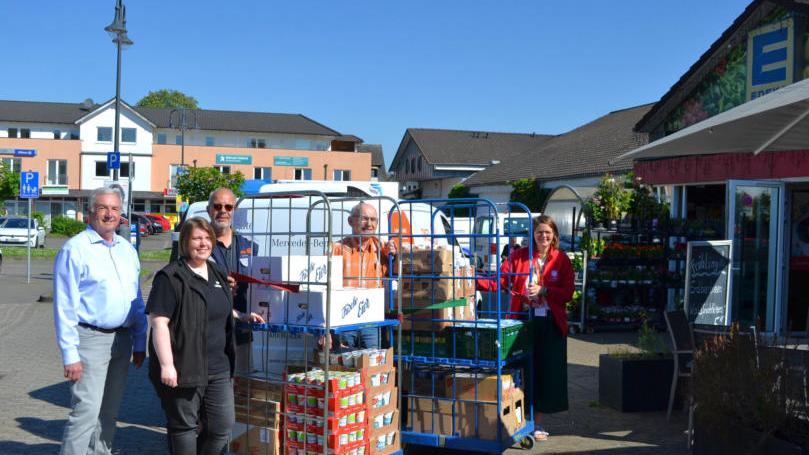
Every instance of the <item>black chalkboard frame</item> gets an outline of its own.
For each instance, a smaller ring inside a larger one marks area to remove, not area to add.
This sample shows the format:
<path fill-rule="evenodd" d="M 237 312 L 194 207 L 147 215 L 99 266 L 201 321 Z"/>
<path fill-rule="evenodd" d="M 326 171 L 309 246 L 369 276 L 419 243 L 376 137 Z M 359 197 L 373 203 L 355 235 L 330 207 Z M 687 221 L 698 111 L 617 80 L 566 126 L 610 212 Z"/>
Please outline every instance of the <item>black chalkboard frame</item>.
<path fill-rule="evenodd" d="M 690 320 L 690 304 L 689 300 L 690 290 L 690 273 L 692 257 L 692 248 L 709 246 L 715 249 L 720 246 L 722 256 L 727 258 L 728 261 L 726 267 L 727 284 L 725 288 L 725 317 L 722 326 L 730 326 L 732 319 L 732 313 L 731 296 L 733 273 L 732 275 L 733 253 L 733 240 L 719 240 L 715 241 L 691 241 L 687 242 L 686 268 L 685 283 L 684 308 Z M 718 326 L 711 324 L 694 324 L 695 327 L 704 326 Z"/>

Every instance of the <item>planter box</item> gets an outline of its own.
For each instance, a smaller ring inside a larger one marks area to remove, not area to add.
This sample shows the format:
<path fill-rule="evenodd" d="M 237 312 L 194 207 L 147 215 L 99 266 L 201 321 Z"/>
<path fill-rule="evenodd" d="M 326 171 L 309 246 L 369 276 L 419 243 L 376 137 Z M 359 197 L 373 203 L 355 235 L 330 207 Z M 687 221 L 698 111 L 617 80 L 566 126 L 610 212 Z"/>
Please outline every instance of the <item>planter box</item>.
<path fill-rule="evenodd" d="M 661 356 L 657 358 L 642 358 L 620 357 L 608 354 L 601 354 L 599 360 L 599 403 L 623 412 L 658 411 L 667 409 L 668 401 L 673 373 L 673 359 L 669 356 Z"/>
<path fill-rule="evenodd" d="M 694 455 L 710 455 L 714 454 L 721 455 L 733 453 L 743 453 L 785 455 L 804 455 L 809 454 L 809 449 L 771 435 L 761 442 L 762 433 L 752 429 L 746 429 L 735 423 L 727 422 L 720 428 L 706 424 L 697 411 L 695 415 L 694 430 L 694 443 L 691 450 Z"/>

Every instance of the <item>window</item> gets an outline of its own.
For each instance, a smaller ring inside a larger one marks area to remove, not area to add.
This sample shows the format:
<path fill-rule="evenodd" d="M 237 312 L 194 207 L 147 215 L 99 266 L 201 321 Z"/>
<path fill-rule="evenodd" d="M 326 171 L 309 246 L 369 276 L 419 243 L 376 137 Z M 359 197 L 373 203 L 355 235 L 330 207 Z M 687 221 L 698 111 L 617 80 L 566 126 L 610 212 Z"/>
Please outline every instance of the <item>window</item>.
<path fill-rule="evenodd" d="M 176 135 L 175 138 L 175 144 L 178 145 L 182 145 L 183 143 L 183 136 L 181 135 Z"/>
<path fill-rule="evenodd" d="M 133 204 L 133 212 L 143 212 L 145 209 L 145 205 L 146 201 L 143 199 L 134 199 Z"/>
<path fill-rule="evenodd" d="M 349 170 L 339 170 L 337 169 L 333 171 L 333 180 L 338 181 L 350 181 L 351 179 L 351 171 Z"/>
<path fill-rule="evenodd" d="M 20 158 L 2 158 L 1 162 L 4 168 L 9 171 L 17 173 L 21 173 L 21 169 L 22 159 Z"/>
<path fill-rule="evenodd" d="M 254 167 L 254 179 L 263 180 L 268 180 L 268 181 L 272 179 L 272 167 Z"/>
<path fill-rule="evenodd" d="M 418 158 L 418 162 L 417 166 L 419 172 L 420 171 L 422 170 L 422 158 L 420 155 Z"/>
<path fill-rule="evenodd" d="M 25 128 L 21 128 L 20 131 L 20 137 L 23 138 L 30 138 L 31 131 L 30 130 L 30 129 Z"/>
<path fill-rule="evenodd" d="M 71 131 L 70 134 L 70 139 L 73 140 L 78 140 L 79 138 L 79 132 L 77 131 Z"/>
<path fill-rule="evenodd" d="M 47 174 L 46 185 L 67 185 L 67 160 L 47 160 Z"/>
<path fill-rule="evenodd" d="M 98 177 L 109 177 L 109 171 L 107 168 L 107 162 L 105 161 L 96 161 L 95 164 L 95 176 Z"/>
<path fill-rule="evenodd" d="M 170 165 L 170 175 L 169 188 L 176 188 L 177 182 L 178 171 L 181 167 L 182 166 L 177 164 L 174 164 Z"/>
<path fill-rule="evenodd" d="M 405 160 L 404 169 L 404 174 L 409 173 L 409 161 L 407 160 Z"/>
<path fill-rule="evenodd" d="M 266 148 L 266 143 L 265 139 L 261 138 L 251 138 L 248 142 L 248 146 L 252 148 Z"/>
<path fill-rule="evenodd" d="M 8 128 L 8 137 L 11 138 L 17 138 L 18 136 L 18 129 L 16 128 Z"/>
<path fill-rule="evenodd" d="M 223 165 L 214 167 L 222 174 L 230 174 L 231 172 L 231 166 L 228 166 Z"/>
<path fill-rule="evenodd" d="M 112 136 L 113 132 L 111 127 L 97 127 L 97 142 L 112 142 Z"/>
<path fill-rule="evenodd" d="M 164 133 L 158 133 L 157 136 L 157 144 L 167 144 L 167 135 Z"/>
<path fill-rule="evenodd" d="M 411 158 L 410 163 L 411 174 L 416 172 L 415 159 L 416 158 Z"/>
<path fill-rule="evenodd" d="M 205 139 L 205 145 L 208 146 L 214 146 L 215 144 L 215 142 L 214 137 L 208 136 L 206 136 Z"/>
<path fill-rule="evenodd" d="M 130 163 L 128 162 L 121 162 L 120 165 L 120 170 L 119 174 L 121 178 L 122 177 L 130 178 L 129 171 L 130 167 Z M 130 177 L 134 178 L 135 176 L 135 166 L 133 162 L 132 165 L 132 176 Z"/>
<path fill-rule="evenodd" d="M 61 131 L 57 129 L 53 131 L 53 139 L 57 140 L 61 139 Z"/>
<path fill-rule="evenodd" d="M 374 168 L 371 169 L 371 174 L 372 178 L 378 178 L 379 174 L 379 169 L 374 167 Z"/>
<path fill-rule="evenodd" d="M 311 180 L 312 178 L 312 172 L 310 168 L 296 168 L 295 170 L 295 174 L 294 179 L 297 180 Z"/>
<path fill-rule="evenodd" d="M 130 143 L 136 143 L 136 128 L 121 128 L 121 142 Z"/>

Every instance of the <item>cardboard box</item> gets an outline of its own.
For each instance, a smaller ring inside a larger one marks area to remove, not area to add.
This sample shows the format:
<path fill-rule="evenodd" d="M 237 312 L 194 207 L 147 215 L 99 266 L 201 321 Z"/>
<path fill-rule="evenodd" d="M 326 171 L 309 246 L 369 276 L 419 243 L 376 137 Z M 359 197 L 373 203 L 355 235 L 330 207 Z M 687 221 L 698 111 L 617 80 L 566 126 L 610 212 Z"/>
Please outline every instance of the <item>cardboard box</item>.
<path fill-rule="evenodd" d="M 291 256 L 261 256 L 253 258 L 251 269 L 251 275 L 257 278 L 268 281 L 302 283 L 325 285 L 329 279 L 328 270 L 329 256 L 289 255 Z M 333 289 L 341 289 L 343 285 L 343 266 L 342 257 L 331 257 L 331 284 Z"/>
<path fill-rule="evenodd" d="M 461 268 L 447 274 L 445 278 L 410 278 L 404 277 L 400 280 L 398 292 L 402 292 L 403 307 L 407 307 L 405 301 L 416 300 L 422 300 L 438 302 L 466 297 L 474 296 L 475 292 L 475 288 L 474 275 L 470 268 Z"/>
<path fill-rule="evenodd" d="M 476 402 L 471 402 L 409 397 L 405 400 L 408 406 L 405 412 L 407 424 L 413 431 L 418 432 L 495 440 L 498 427 L 502 430 L 502 439 L 506 440 L 525 425 L 525 401 L 523 392 L 519 389 L 512 389 L 503 399 L 501 408 L 499 413 L 496 403 Z M 455 411 L 453 420 L 453 406 Z"/>
<path fill-rule="evenodd" d="M 281 402 L 283 397 L 283 383 L 279 383 L 261 378 L 245 377 L 236 376 L 234 379 L 234 398 L 248 398 L 270 402 Z"/>
<path fill-rule="evenodd" d="M 330 323 L 331 327 L 373 322 L 379 322 L 385 320 L 384 303 L 384 288 L 344 288 L 344 289 L 331 289 L 330 302 L 331 307 L 330 316 Z M 308 292 L 293 293 L 289 294 L 288 323 L 313 326 L 326 326 L 326 304 L 327 296 L 325 288 L 312 286 Z"/>
<path fill-rule="evenodd" d="M 267 323 L 274 324 L 282 324 L 286 323 L 288 300 L 289 293 L 278 289 L 271 288 L 260 286 L 252 285 L 248 293 L 250 307 L 250 311 L 261 315 Z"/>
<path fill-rule="evenodd" d="M 405 315 L 402 325 L 403 330 L 431 331 L 439 331 L 445 328 L 455 325 L 451 320 L 458 321 L 471 321 L 475 320 L 475 301 L 473 296 L 452 301 L 440 302 L 434 305 L 428 300 L 417 301 L 413 302 L 409 301 L 403 301 L 403 309 L 402 310 Z"/>
<path fill-rule="evenodd" d="M 497 375 L 489 375 L 481 373 L 473 373 L 459 372 L 444 376 L 443 387 L 444 396 L 451 397 L 462 400 L 472 400 L 496 402 L 497 398 Z M 512 376 L 508 374 L 501 374 L 501 386 L 502 394 L 505 395 L 514 387 Z M 477 398 L 475 395 L 475 389 L 477 386 Z"/>
<path fill-rule="evenodd" d="M 238 423 L 234 425 L 232 433 L 232 439 L 230 445 L 230 451 L 236 454 L 243 455 L 277 455 L 281 454 L 281 446 L 279 438 L 279 430 L 265 427 L 248 425 Z"/>
<path fill-rule="evenodd" d="M 450 249 L 439 247 L 433 249 L 425 249 L 419 248 L 403 251 L 401 256 L 402 264 L 402 273 L 405 275 L 451 275 L 455 264 L 453 260 L 453 255 Z"/>
<path fill-rule="evenodd" d="M 312 334 L 297 334 L 282 332 L 276 332 L 254 331 L 251 346 L 251 356 L 250 361 L 253 377 L 266 378 L 281 382 L 283 374 L 291 372 L 292 367 L 306 365 L 311 365 L 314 360 L 314 352 L 317 346 L 317 339 Z"/>

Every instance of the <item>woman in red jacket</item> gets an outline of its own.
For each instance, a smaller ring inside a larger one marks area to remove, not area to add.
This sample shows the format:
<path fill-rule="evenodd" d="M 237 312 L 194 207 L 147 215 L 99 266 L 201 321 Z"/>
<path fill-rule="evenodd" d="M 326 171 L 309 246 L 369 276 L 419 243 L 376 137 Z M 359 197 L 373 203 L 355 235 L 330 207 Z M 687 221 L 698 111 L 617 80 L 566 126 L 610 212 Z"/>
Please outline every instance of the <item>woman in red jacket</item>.
<path fill-rule="evenodd" d="M 533 350 L 534 360 L 534 407 L 537 426 L 534 437 L 539 440 L 546 439 L 548 435 L 540 426 L 540 414 L 560 412 L 568 409 L 566 344 L 567 324 L 565 304 L 571 300 L 574 290 L 574 274 L 572 265 L 566 254 L 559 250 L 559 235 L 557 225 L 551 217 L 543 215 L 533 219 L 533 232 L 534 238 L 533 257 L 529 257 L 529 248 L 521 248 L 513 252 L 501 267 L 501 286 L 503 290 L 511 289 L 511 317 L 526 316 L 530 309 L 532 316 L 536 349 Z M 494 291 L 496 287 L 493 280 L 479 280 L 478 289 Z"/>

